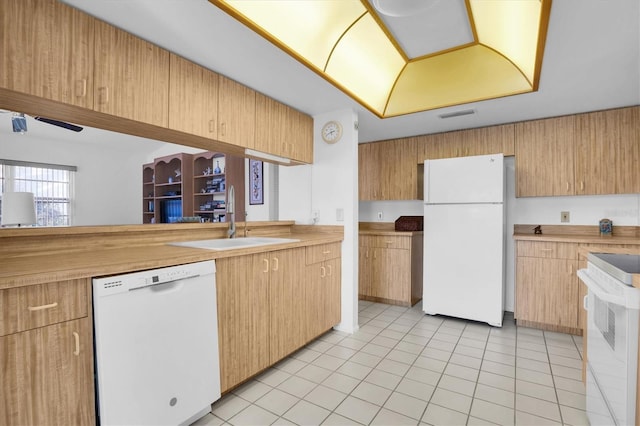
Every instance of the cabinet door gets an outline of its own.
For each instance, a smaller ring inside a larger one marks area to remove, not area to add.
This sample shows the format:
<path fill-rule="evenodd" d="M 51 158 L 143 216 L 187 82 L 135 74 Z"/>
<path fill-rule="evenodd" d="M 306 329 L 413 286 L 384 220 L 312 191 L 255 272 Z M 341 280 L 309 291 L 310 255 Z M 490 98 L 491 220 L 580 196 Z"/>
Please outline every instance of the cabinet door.
<path fill-rule="evenodd" d="M 300 319 L 305 317 L 305 286 L 307 282 L 305 263 L 305 249 L 291 249 L 271 252 L 270 265 L 271 270 L 269 292 L 270 322 L 270 363 L 274 363 L 293 352 L 306 343 L 306 336 L 305 325 Z"/>
<path fill-rule="evenodd" d="M 302 162 L 311 163 L 313 158 L 313 122 L 312 118 L 270 98 L 260 93 L 256 93 L 256 133 L 254 149 Z"/>
<path fill-rule="evenodd" d="M 465 156 L 482 155 L 503 153 L 506 157 L 514 155 L 514 148 L 515 128 L 515 124 L 506 124 L 508 125 L 492 126 L 460 131 L 461 140 L 460 153 Z"/>
<path fill-rule="evenodd" d="M 2 367 L 0 401 L 0 424 L 7 425 L 91 425 L 95 424 L 93 361 L 91 327 L 91 319 L 83 318 L 6 336 L 0 338 L 0 363 Z"/>
<path fill-rule="evenodd" d="M 576 115 L 578 133 L 576 155 L 576 194 L 580 195 L 597 194 L 613 194 L 636 193 L 640 192 L 640 175 L 637 171 L 637 166 L 640 162 L 640 107 L 627 108 Z"/>
<path fill-rule="evenodd" d="M 577 260 L 535 258 L 529 257 L 518 257 L 516 261 L 516 309 L 515 316 L 517 320 L 530 321 L 555 326 L 560 326 L 574 328 L 578 328 L 578 304 L 577 299 L 579 294 L 578 279 L 576 273 Z"/>
<path fill-rule="evenodd" d="M 180 57 L 172 53 L 170 57 L 169 113 L 169 128 L 191 134 L 213 139 L 217 138 L 218 94 L 218 74 Z"/>
<path fill-rule="evenodd" d="M 359 186 L 359 200 L 364 201 L 379 200 L 381 175 L 380 166 L 380 150 L 377 143 L 365 143 L 358 146 L 358 160 L 359 168 L 358 172 Z"/>
<path fill-rule="evenodd" d="M 49 0 L 3 0 L 0 4 L 0 47 L 0 87 L 86 108 L 93 108 L 93 59 L 94 19 L 90 16 L 57 1 Z"/>
<path fill-rule="evenodd" d="M 372 296 L 387 299 L 405 302 L 410 302 L 410 291 L 411 285 L 410 280 L 411 264 L 410 251 L 401 249 L 390 249 L 378 248 L 374 249 L 375 275 L 373 279 L 371 292 Z"/>
<path fill-rule="evenodd" d="M 535 196 L 575 195 L 574 177 L 575 115 L 556 118 L 517 123 L 515 136 L 516 197 Z"/>
<path fill-rule="evenodd" d="M 95 42 L 95 98 L 94 109 L 97 111 L 137 121 L 164 127 L 168 126 L 169 60 L 169 52 L 101 21 L 96 21 Z"/>
<path fill-rule="evenodd" d="M 359 144 L 359 200 L 415 200 L 421 198 L 421 194 L 418 194 L 418 167 L 416 161 L 416 141 L 414 138 L 392 140 L 381 142 Z"/>
<path fill-rule="evenodd" d="M 216 260 L 217 272 L 217 293 L 221 388 L 224 392 L 269 366 L 269 270 L 268 259 L 263 255 L 238 256 Z"/>
<path fill-rule="evenodd" d="M 307 266 L 307 282 L 305 285 L 305 308 L 304 317 L 306 325 L 306 341 L 310 341 L 328 330 L 340 322 L 341 316 L 341 294 L 340 259 L 333 259 L 320 263 L 313 264 Z"/>
<path fill-rule="evenodd" d="M 373 270 L 374 266 L 373 261 L 373 252 L 375 249 L 367 247 L 359 246 L 359 279 L 358 294 L 361 296 L 372 296 L 371 289 L 371 283 L 373 279 L 374 272 Z"/>
<path fill-rule="evenodd" d="M 224 142 L 243 147 L 250 148 L 254 147 L 255 141 L 255 120 L 256 92 L 251 89 L 221 75 L 219 76 L 218 115 L 218 140 Z"/>

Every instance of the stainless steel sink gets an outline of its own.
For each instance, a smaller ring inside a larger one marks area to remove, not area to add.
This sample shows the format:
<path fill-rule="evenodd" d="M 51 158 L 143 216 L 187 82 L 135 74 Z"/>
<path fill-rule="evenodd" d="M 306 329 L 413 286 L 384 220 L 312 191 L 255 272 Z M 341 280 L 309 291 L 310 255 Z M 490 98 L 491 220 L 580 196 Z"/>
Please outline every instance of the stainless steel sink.
<path fill-rule="evenodd" d="M 212 250 L 226 250 L 260 246 L 267 245 L 285 243 L 296 242 L 300 239 L 279 238 L 269 237 L 243 237 L 245 238 L 221 239 L 200 240 L 172 243 L 168 243 L 171 245 Z"/>

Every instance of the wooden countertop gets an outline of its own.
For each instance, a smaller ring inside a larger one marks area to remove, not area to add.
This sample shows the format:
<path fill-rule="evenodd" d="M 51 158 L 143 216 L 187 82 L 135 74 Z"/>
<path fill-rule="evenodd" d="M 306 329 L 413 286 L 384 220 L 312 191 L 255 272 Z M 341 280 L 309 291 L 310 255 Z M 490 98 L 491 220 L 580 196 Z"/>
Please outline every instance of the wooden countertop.
<path fill-rule="evenodd" d="M 307 232 L 295 233 L 269 235 L 275 237 L 300 239 L 299 241 L 286 243 L 219 251 L 174 246 L 163 244 L 154 244 L 143 246 L 112 248 L 71 253 L 57 253 L 0 259 L 0 289 L 45 283 L 55 281 L 111 275 L 135 271 L 229 257 L 307 246 L 339 242 L 343 240 L 343 235 L 338 233 Z"/>
<path fill-rule="evenodd" d="M 519 233 L 514 233 L 513 236 L 514 240 L 541 241 L 563 242 L 572 243 L 616 245 L 622 244 L 629 245 L 640 245 L 640 238 L 623 236 L 602 237 L 597 235 L 555 234 L 541 234 Z"/>

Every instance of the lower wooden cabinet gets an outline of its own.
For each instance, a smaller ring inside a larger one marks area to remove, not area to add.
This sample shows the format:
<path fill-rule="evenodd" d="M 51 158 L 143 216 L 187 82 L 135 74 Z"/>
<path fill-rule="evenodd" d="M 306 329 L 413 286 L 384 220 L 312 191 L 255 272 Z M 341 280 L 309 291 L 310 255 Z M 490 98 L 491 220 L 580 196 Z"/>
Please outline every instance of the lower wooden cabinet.
<path fill-rule="evenodd" d="M 573 243 L 562 243 L 542 241 L 517 241 L 516 248 L 516 298 L 515 317 L 519 325 L 538 327 L 550 330 L 577 334 L 581 333 L 578 310 L 580 290 L 577 274 L 578 264 L 577 255 L 578 245 Z"/>
<path fill-rule="evenodd" d="M 341 278 L 340 243 L 331 245 L 307 247 L 306 259 L 307 263 L 306 272 L 307 282 L 305 286 L 305 311 L 306 327 L 305 331 L 306 341 L 310 341 L 330 329 L 341 321 Z M 319 260 L 317 254 L 323 256 L 326 260 Z"/>
<path fill-rule="evenodd" d="M 233 257 L 216 260 L 216 277 L 218 316 L 220 368 L 221 391 L 226 391 L 266 368 L 269 364 L 269 273 L 265 271 L 264 254 Z"/>
<path fill-rule="evenodd" d="M 406 233 L 405 235 L 389 236 L 361 235 L 359 239 L 359 295 L 360 299 L 411 306 L 418 302 L 422 297 L 422 268 L 423 238 L 422 233 Z"/>
<path fill-rule="evenodd" d="M 64 282 L 10 289 L 0 291 L 0 350 L 0 425 L 95 425 L 92 320 L 87 314 L 87 280 L 74 280 Z"/>
<path fill-rule="evenodd" d="M 256 374 L 279 361 L 340 322 L 340 243 L 274 251 L 261 254 L 231 257 L 216 260 L 221 389 L 223 393 L 235 387 Z M 313 263 L 309 264 L 309 249 L 327 251 L 327 246 L 331 246 L 331 252 L 336 254 L 332 259 L 324 260 L 315 258 Z"/>

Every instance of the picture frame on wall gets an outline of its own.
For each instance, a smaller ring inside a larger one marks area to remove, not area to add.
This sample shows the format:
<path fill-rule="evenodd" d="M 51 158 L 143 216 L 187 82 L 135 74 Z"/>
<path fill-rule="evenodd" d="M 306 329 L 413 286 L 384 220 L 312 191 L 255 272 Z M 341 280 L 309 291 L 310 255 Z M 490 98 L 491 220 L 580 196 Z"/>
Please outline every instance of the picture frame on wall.
<path fill-rule="evenodd" d="M 263 163 L 262 161 L 250 159 L 249 162 L 249 189 L 250 193 L 249 199 L 250 205 L 260 205 L 264 204 L 264 194 L 263 185 L 264 181 L 263 174 Z"/>

